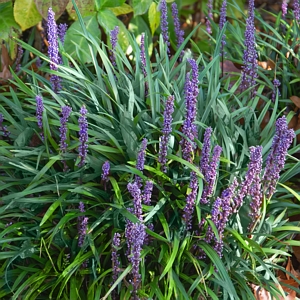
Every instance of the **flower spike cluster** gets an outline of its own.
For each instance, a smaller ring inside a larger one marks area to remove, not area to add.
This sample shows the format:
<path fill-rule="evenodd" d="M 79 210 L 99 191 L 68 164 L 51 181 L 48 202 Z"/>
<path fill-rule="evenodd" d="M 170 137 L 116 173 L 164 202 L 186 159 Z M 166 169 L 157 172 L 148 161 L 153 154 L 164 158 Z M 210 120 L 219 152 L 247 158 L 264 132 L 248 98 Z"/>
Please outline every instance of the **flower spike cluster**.
<path fill-rule="evenodd" d="M 80 115 L 81 115 L 78 120 L 79 126 L 79 137 L 80 145 L 78 149 L 79 151 L 80 162 L 78 164 L 79 167 L 85 166 L 84 165 L 86 161 L 86 158 L 88 150 L 88 143 L 87 145 L 88 139 L 88 124 L 86 116 L 87 112 L 87 110 L 84 105 L 83 105 L 80 110 Z"/>
<path fill-rule="evenodd" d="M 79 216 L 78 219 L 78 246 L 81 247 L 83 246 L 85 237 L 86 236 L 88 221 L 88 217 L 83 216 Z M 79 210 L 81 213 L 85 213 L 85 209 L 84 204 L 85 203 L 81 202 L 79 204 Z"/>
<path fill-rule="evenodd" d="M 191 163 L 193 160 L 193 152 L 195 147 L 195 143 L 194 141 L 197 136 L 197 128 L 195 124 L 197 111 L 197 107 L 198 85 L 199 84 L 198 77 L 198 67 L 196 61 L 193 59 L 189 59 L 188 61 L 192 68 L 191 75 L 191 79 L 187 75 L 185 86 L 185 96 L 186 110 L 185 119 L 182 128 L 182 133 L 187 137 L 183 137 L 180 143 L 182 147 L 183 158 Z"/>
<path fill-rule="evenodd" d="M 110 165 L 109 161 L 105 161 L 102 167 L 102 173 L 101 177 L 102 181 L 107 182 L 109 181 L 108 174 L 109 176 L 110 169 Z"/>
<path fill-rule="evenodd" d="M 9 137 L 10 133 L 7 128 L 7 126 L 3 125 L 3 123 L 4 119 L 3 114 L 0 113 L 0 128 L 2 131 L 4 137 Z"/>
<path fill-rule="evenodd" d="M 55 14 L 52 9 L 51 6 L 48 10 L 48 18 L 47 22 L 48 32 L 47 30 L 48 42 L 49 46 L 48 47 L 48 53 L 50 60 L 50 69 L 56 71 L 58 70 L 58 66 L 60 62 L 59 52 L 58 45 L 58 30 L 57 25 L 55 19 Z M 56 93 L 60 90 L 61 90 L 60 78 L 56 75 L 51 75 L 50 79 L 52 86 L 54 92 Z"/>
<path fill-rule="evenodd" d="M 163 40 L 166 45 L 167 49 L 167 53 L 170 54 L 170 50 L 169 47 L 170 45 L 168 31 L 167 11 L 167 5 L 166 0 L 161 0 L 160 6 L 161 16 L 161 29 L 163 37 Z"/>
<path fill-rule="evenodd" d="M 139 152 L 138 153 L 136 167 L 136 169 L 142 172 L 144 168 L 145 160 L 146 150 L 148 141 L 145 137 L 142 141 L 141 146 L 141 148 Z M 137 174 L 135 177 L 135 181 L 140 189 L 142 186 L 142 180 Z"/>
<path fill-rule="evenodd" d="M 226 22 L 227 4 L 227 0 L 223 0 L 221 9 L 220 13 L 220 17 L 219 26 L 220 30 L 222 30 Z M 220 55 L 224 56 L 224 48 L 226 44 L 226 36 L 227 35 L 223 34 L 221 42 L 221 48 Z"/>
<path fill-rule="evenodd" d="M 280 96 L 279 85 L 280 87 L 281 83 L 278 79 L 274 79 L 273 81 L 274 89 L 273 89 L 271 98 L 272 102 L 275 102 L 276 96 L 278 92 L 278 96 Z"/>
<path fill-rule="evenodd" d="M 67 138 L 67 122 L 72 110 L 72 108 L 68 106 L 64 106 L 63 108 L 62 106 L 62 115 L 60 119 L 60 130 L 60 151 L 64 153 L 67 149 L 67 145 L 68 146 L 66 142 Z"/>
<path fill-rule="evenodd" d="M 113 283 L 117 281 L 120 271 L 120 263 L 119 259 L 118 248 L 120 247 L 121 241 L 121 236 L 119 233 L 115 233 L 112 242 L 112 257 L 111 257 L 113 269 L 113 275 L 112 277 Z M 115 290 L 112 295 L 112 299 L 116 299 Z"/>
<path fill-rule="evenodd" d="M 173 120 L 172 115 L 174 111 L 174 101 L 175 97 L 171 95 L 167 99 L 167 100 L 165 104 L 165 108 L 163 116 L 164 116 L 163 127 L 162 131 L 163 135 L 161 137 L 159 145 L 159 156 L 158 160 L 162 167 L 162 171 L 166 173 L 167 169 L 166 165 L 167 159 L 167 154 L 168 144 L 172 130 L 172 122 Z"/>
<path fill-rule="evenodd" d="M 280 173 L 284 166 L 288 148 L 289 148 L 292 143 L 293 139 L 295 138 L 295 134 L 293 129 L 288 129 L 288 125 L 287 122 L 286 117 L 281 117 L 276 121 L 276 125 L 275 134 L 273 138 L 271 149 L 269 154 L 267 158 L 265 170 L 263 177 L 264 184 L 263 189 L 265 192 L 266 196 L 270 198 L 274 193 L 276 188 L 276 184 L 280 176 Z"/>
<path fill-rule="evenodd" d="M 294 0 L 293 5 L 293 10 L 295 18 L 299 23 L 300 17 L 300 5 L 299 0 Z"/>
<path fill-rule="evenodd" d="M 43 128 L 43 113 L 44 109 L 42 96 L 38 95 L 36 97 L 36 115 L 38 127 L 41 129 Z"/>
<path fill-rule="evenodd" d="M 283 0 L 282 3 L 282 18 L 285 18 L 287 13 L 288 7 L 288 0 Z"/>
<path fill-rule="evenodd" d="M 110 40 L 112 48 L 110 51 L 110 59 L 113 66 L 116 67 L 116 58 L 115 54 L 117 45 L 119 31 L 119 27 L 117 26 L 116 25 L 114 29 L 110 31 Z"/>
<path fill-rule="evenodd" d="M 184 32 L 185 31 L 181 30 L 181 26 L 178 14 L 178 10 L 176 2 L 173 2 L 171 6 L 172 14 L 174 22 L 174 24 L 175 34 L 177 42 L 177 48 L 181 48 L 180 47 L 184 41 Z M 184 54 L 184 51 L 182 51 L 180 55 L 180 59 L 181 61 Z"/>
<path fill-rule="evenodd" d="M 208 9 L 208 18 L 206 20 L 206 29 L 209 34 L 212 34 L 211 21 L 213 18 L 213 0 L 208 0 L 208 5 L 207 3 Z"/>
<path fill-rule="evenodd" d="M 245 43 L 246 49 L 244 50 L 243 61 L 242 81 L 241 84 L 243 90 L 247 89 L 254 86 L 256 82 L 258 65 L 257 62 L 257 54 L 255 46 L 256 41 L 255 38 L 255 34 L 254 13 L 255 9 L 254 4 L 254 0 L 249 0 L 249 14 L 246 22 L 245 39 Z M 252 97 L 254 94 L 254 90 L 251 93 Z"/>
<path fill-rule="evenodd" d="M 142 72 L 145 80 L 146 76 L 147 78 L 146 63 L 145 45 L 145 33 L 142 33 L 141 38 L 140 55 L 141 64 Z M 145 82 L 145 96 L 149 95 L 148 94 L 148 82 Z"/>

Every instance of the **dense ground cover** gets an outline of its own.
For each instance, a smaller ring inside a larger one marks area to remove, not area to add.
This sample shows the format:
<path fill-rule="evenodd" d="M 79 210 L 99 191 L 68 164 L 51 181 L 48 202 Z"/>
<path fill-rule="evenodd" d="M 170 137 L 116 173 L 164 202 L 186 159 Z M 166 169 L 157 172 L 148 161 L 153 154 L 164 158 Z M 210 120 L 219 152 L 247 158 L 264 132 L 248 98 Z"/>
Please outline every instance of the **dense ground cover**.
<path fill-rule="evenodd" d="M 300 68 L 297 41 L 299 30 L 297 4 L 286 13 L 283 1 L 283 11 L 276 15 L 255 9 L 253 1 L 249 1 L 247 14 L 235 3 L 222 1 L 219 11 L 209 0 L 206 25 L 189 26 L 188 7 L 162 1 L 151 8 L 159 17 L 160 29 L 151 23 L 142 25 L 142 17 L 133 19 L 127 28 L 120 22 L 111 28 L 100 21 L 105 12 L 103 7 L 95 7 L 98 17 L 82 17 L 77 5 L 72 1 L 78 19 L 68 30 L 64 24 L 57 25 L 52 8 L 47 9 L 47 54 L 32 47 L 33 33 L 27 42 L 17 40 L 24 51 L 22 58 L 14 63 L 15 70 L 11 69 L 12 79 L 1 87 L 0 102 L 0 127 L 1 195 L 0 218 L 1 233 L 0 274 L 0 298 L 11 299 L 259 299 L 259 291 L 281 299 L 295 299 L 299 286 L 298 272 L 292 269 L 289 257 L 299 244 L 296 235 L 299 231 L 297 217 L 300 213 L 298 179 L 300 165 L 297 155 L 299 72 Z M 99 25 L 104 28 L 108 41 L 100 40 Z M 187 33 L 182 32 L 179 16 L 186 21 Z M 272 17 L 267 23 L 261 16 L 261 12 Z M 198 39 L 200 35 L 205 37 L 203 49 Z"/>

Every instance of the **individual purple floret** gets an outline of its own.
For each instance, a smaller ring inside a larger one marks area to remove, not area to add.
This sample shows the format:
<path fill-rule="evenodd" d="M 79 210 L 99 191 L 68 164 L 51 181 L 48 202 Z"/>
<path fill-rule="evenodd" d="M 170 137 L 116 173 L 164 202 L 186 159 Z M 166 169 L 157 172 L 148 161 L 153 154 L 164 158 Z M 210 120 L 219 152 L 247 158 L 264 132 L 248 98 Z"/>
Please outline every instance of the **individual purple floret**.
<path fill-rule="evenodd" d="M 15 68 L 16 72 L 19 72 L 20 70 L 21 64 L 21 60 L 23 53 L 24 52 L 22 47 L 19 44 L 18 46 L 17 55 L 15 63 Z"/>
<path fill-rule="evenodd" d="M 190 183 L 189 186 L 190 192 L 188 195 L 186 199 L 186 204 L 184 210 L 183 218 L 186 225 L 187 230 L 191 229 L 192 227 L 192 219 L 195 206 L 195 204 L 198 192 L 198 180 L 197 175 L 193 170 L 191 173 Z"/>
<path fill-rule="evenodd" d="M 43 128 L 43 113 L 44 109 L 42 96 L 38 95 L 36 97 L 36 115 L 38 127 L 41 129 Z"/>
<path fill-rule="evenodd" d="M 67 145 L 68 146 L 66 142 L 67 138 L 67 125 L 68 119 L 71 113 L 72 109 L 72 108 L 68 106 L 64 106 L 63 108 L 62 106 L 62 115 L 60 119 L 60 141 L 60 151 L 64 153 L 67 149 Z"/>
<path fill-rule="evenodd" d="M 80 161 L 78 164 L 79 167 L 82 167 L 85 163 L 88 150 L 88 143 L 87 145 L 88 139 L 88 124 L 86 116 L 87 112 L 88 112 L 84 105 L 83 105 L 80 110 L 80 115 L 81 115 L 78 120 L 79 126 L 79 137 L 80 145 L 78 149 L 79 153 Z"/>
<path fill-rule="evenodd" d="M 161 165 L 163 172 L 165 172 L 166 174 L 167 169 L 166 165 L 167 161 L 167 155 L 168 145 L 170 137 L 170 135 L 172 131 L 172 122 L 173 120 L 172 115 L 174 111 L 174 103 L 175 97 L 171 95 L 167 99 L 165 103 L 165 108 L 163 116 L 164 116 L 162 133 L 163 133 L 160 140 L 159 147 L 159 156 L 158 160 Z"/>
<path fill-rule="evenodd" d="M 200 170 L 204 177 L 205 178 L 206 178 L 207 170 L 208 172 L 210 159 L 211 144 L 210 140 L 212 132 L 212 128 L 211 127 L 207 127 L 209 128 L 206 128 L 204 135 L 203 145 L 201 153 L 200 166 Z"/>
<path fill-rule="evenodd" d="M 285 115 L 276 121 L 276 125 L 275 134 L 273 138 L 271 149 L 267 158 L 265 170 L 263 177 L 264 184 L 263 185 L 263 189 L 266 197 L 270 198 L 274 194 L 276 187 L 277 182 L 280 176 L 280 173 L 284 166 L 288 148 L 289 148 L 292 143 L 293 139 L 295 138 L 295 134 L 293 129 L 288 129 L 287 121 Z"/>
<path fill-rule="evenodd" d="M 253 184 L 255 185 L 257 182 L 255 184 L 254 180 L 258 181 L 260 177 L 262 161 L 262 149 L 261 145 L 256 147 L 251 147 L 249 148 L 250 152 L 250 160 L 248 165 L 248 169 L 245 175 L 245 177 L 236 196 L 235 197 L 233 202 L 233 206 L 234 212 L 237 212 L 240 207 L 242 204 L 243 200 L 246 195 L 250 195 L 250 189 Z M 254 192 L 254 190 L 251 190 L 252 195 Z M 258 190 L 257 193 L 259 192 Z"/>
<path fill-rule="evenodd" d="M 132 183 L 128 183 L 127 188 L 133 198 L 134 211 L 133 211 L 135 215 L 138 219 L 142 221 L 142 198 L 141 191 L 136 182 Z"/>
<path fill-rule="evenodd" d="M 294 15 L 296 20 L 299 21 L 300 19 L 300 5 L 299 0 L 294 0 L 293 5 L 293 9 Z"/>
<path fill-rule="evenodd" d="M 170 50 L 169 47 L 170 45 L 168 33 L 168 29 L 167 12 L 167 5 L 166 0 L 161 0 L 160 4 L 161 18 L 161 29 L 164 43 L 166 44 L 167 49 L 167 53 L 170 54 Z"/>
<path fill-rule="evenodd" d="M 273 89 L 271 98 L 272 102 L 275 102 L 276 96 L 278 92 L 278 96 L 280 96 L 279 85 L 280 87 L 281 83 L 278 79 L 274 79 L 273 81 L 274 89 Z"/>
<path fill-rule="evenodd" d="M 52 70 L 57 71 L 60 60 L 59 56 L 58 41 L 58 32 L 57 25 L 55 19 L 55 14 L 52 9 L 51 6 L 48 10 L 48 17 L 47 24 L 48 30 L 47 34 L 48 38 L 48 53 L 50 60 L 50 69 Z M 56 75 L 51 75 L 50 79 L 52 86 L 54 92 L 57 93 L 61 88 L 60 82 L 60 78 Z"/>
<path fill-rule="evenodd" d="M 193 160 L 193 152 L 195 147 L 195 143 L 194 141 L 197 136 L 197 128 L 195 122 L 196 121 L 197 107 L 198 86 L 199 83 L 198 78 L 198 67 L 196 62 L 193 58 L 188 60 L 192 68 L 191 75 L 191 80 L 187 75 L 185 86 L 185 96 L 186 110 L 185 119 L 183 123 L 182 129 L 182 133 L 185 135 L 180 142 L 182 149 L 182 154 L 184 159 L 190 162 L 194 161 Z"/>
<path fill-rule="evenodd" d="M 208 5 L 207 3 L 208 9 L 208 17 L 206 21 L 206 29 L 209 34 L 212 34 L 211 21 L 212 19 L 213 21 L 213 11 L 212 13 L 213 7 L 213 0 L 208 0 Z"/>
<path fill-rule="evenodd" d="M 174 26 L 175 34 L 177 42 L 177 48 L 181 48 L 180 47 L 184 41 L 184 32 L 185 31 L 181 30 L 181 26 L 179 18 L 177 5 L 176 2 L 173 2 L 171 6 L 172 14 L 174 22 Z M 180 56 L 180 60 L 181 60 L 184 54 L 184 51 L 182 51 Z"/>
<path fill-rule="evenodd" d="M 110 41 L 112 48 L 110 51 L 110 59 L 113 66 L 116 67 L 116 58 L 115 54 L 117 45 L 119 31 L 119 27 L 117 26 L 116 25 L 114 29 L 110 31 Z"/>
<path fill-rule="evenodd" d="M 83 217 L 81 223 L 79 225 L 79 229 L 78 246 L 81 247 L 82 247 L 84 243 L 85 236 L 86 236 L 88 221 L 88 217 Z"/>
<path fill-rule="evenodd" d="M 282 0 L 282 18 L 285 18 L 287 13 L 288 7 L 288 0 Z"/>
<path fill-rule="evenodd" d="M 212 196 L 217 174 L 217 170 L 220 159 L 221 151 L 222 153 L 222 149 L 223 148 L 218 145 L 216 145 L 213 150 L 213 152 L 211 160 L 208 168 L 205 175 L 206 184 L 204 187 L 200 201 L 201 204 L 207 204 L 209 200 L 207 199 Z"/>
<path fill-rule="evenodd" d="M 222 30 L 226 22 L 227 6 L 227 0 L 223 0 L 220 12 L 220 17 L 219 26 L 220 30 Z M 220 51 L 220 55 L 224 56 L 225 55 L 224 50 L 224 48 L 226 44 L 226 36 L 224 33 L 222 36 Z"/>
<path fill-rule="evenodd" d="M 139 152 L 138 153 L 136 167 L 136 169 L 142 172 L 144 168 L 145 159 L 146 151 L 148 141 L 145 137 L 142 141 L 141 146 L 141 148 Z M 138 176 L 136 174 L 135 179 L 135 181 L 140 189 L 142 186 L 142 179 Z"/>
<path fill-rule="evenodd" d="M 112 264 L 112 283 L 115 283 L 117 280 L 119 276 L 120 270 L 120 263 L 119 258 L 118 249 L 120 246 L 121 240 L 121 236 L 119 233 L 115 233 L 112 242 L 112 258 L 111 256 Z M 116 299 L 115 290 L 112 295 L 112 299 Z"/>
<path fill-rule="evenodd" d="M 8 137 L 9 137 L 10 133 L 7 128 L 7 126 L 4 126 L 3 123 L 4 119 L 3 114 L 0 113 L 0 127 L 3 133 L 3 136 Z"/>
<path fill-rule="evenodd" d="M 241 84 L 242 89 L 245 90 L 249 88 L 254 86 L 256 82 L 255 78 L 257 78 L 257 71 L 258 67 L 257 60 L 257 54 L 255 46 L 255 34 L 254 13 L 255 9 L 254 4 L 254 0 L 249 0 L 248 18 L 247 18 L 246 22 L 245 39 L 245 43 L 246 49 L 244 50 L 243 61 L 242 81 Z M 253 90 L 251 94 L 252 97 L 255 93 Z"/>
<path fill-rule="evenodd" d="M 140 52 L 140 56 L 142 71 L 145 79 L 147 77 L 146 64 L 145 46 L 145 33 L 142 33 L 141 36 L 141 41 Z"/>
<path fill-rule="evenodd" d="M 60 25 L 59 23 L 58 30 L 58 37 L 61 42 L 62 45 L 64 45 L 65 37 L 68 26 L 66 25 L 68 24 L 62 23 Z"/>
<path fill-rule="evenodd" d="M 151 205 L 151 199 L 153 187 L 153 182 L 149 180 L 147 180 L 145 185 L 142 197 L 143 201 L 144 204 L 147 205 Z"/>
<path fill-rule="evenodd" d="M 101 177 L 103 182 L 108 182 L 109 180 L 108 176 L 110 171 L 110 165 L 109 161 L 105 161 L 102 167 L 102 173 Z"/>

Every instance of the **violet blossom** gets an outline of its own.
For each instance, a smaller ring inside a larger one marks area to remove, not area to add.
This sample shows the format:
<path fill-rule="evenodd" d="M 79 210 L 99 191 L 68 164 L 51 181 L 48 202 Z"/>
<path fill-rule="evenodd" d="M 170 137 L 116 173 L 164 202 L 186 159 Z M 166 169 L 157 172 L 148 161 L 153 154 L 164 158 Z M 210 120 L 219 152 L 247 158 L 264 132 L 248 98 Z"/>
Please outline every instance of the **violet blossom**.
<path fill-rule="evenodd" d="M 2 113 L 0 113 L 0 127 L 2 131 L 4 137 L 9 137 L 10 133 L 7 128 L 7 126 L 3 125 L 4 118 Z"/>
<path fill-rule="evenodd" d="M 141 40 L 140 53 L 140 57 L 142 69 L 142 73 L 143 73 L 145 79 L 147 77 L 146 64 L 145 46 L 145 33 L 142 33 L 141 36 Z"/>
<path fill-rule="evenodd" d="M 107 182 L 109 181 L 109 178 L 108 178 L 110 170 L 110 165 L 109 161 L 105 161 L 103 165 L 102 166 L 102 176 L 101 174 L 102 181 Z"/>
<path fill-rule="evenodd" d="M 179 18 L 177 5 L 176 2 L 173 2 L 171 6 L 172 14 L 174 22 L 175 38 L 176 36 L 177 44 L 177 48 L 181 48 L 180 47 L 184 41 L 184 32 L 185 31 L 181 30 L 181 26 Z M 184 51 L 182 51 L 180 55 L 180 59 L 181 61 L 184 54 Z"/>
<path fill-rule="evenodd" d="M 190 182 L 189 187 L 190 191 L 186 199 L 186 204 L 184 210 L 183 218 L 186 225 L 187 230 L 191 229 L 192 227 L 192 218 L 195 206 L 195 204 L 198 192 L 198 181 L 197 174 L 193 171 L 192 170 L 190 178 Z"/>
<path fill-rule="evenodd" d="M 197 107 L 198 86 L 199 83 L 198 78 L 198 67 L 196 62 L 193 58 L 188 60 L 192 68 L 191 75 L 191 79 L 187 75 L 185 86 L 185 98 L 186 108 L 185 119 L 183 123 L 182 129 L 182 133 L 185 135 L 180 142 L 182 149 L 182 154 L 184 159 L 190 162 L 194 161 L 193 160 L 193 152 L 195 148 L 195 143 L 194 141 L 197 136 L 197 128 L 195 122 L 196 121 Z"/>
<path fill-rule="evenodd" d="M 282 0 L 282 18 L 284 19 L 286 16 L 288 8 L 288 0 Z"/>
<path fill-rule="evenodd" d="M 249 88 L 254 86 L 256 82 L 255 79 L 258 76 L 257 73 L 258 66 L 257 61 L 257 52 L 255 46 L 256 41 L 255 36 L 254 12 L 255 11 L 254 0 L 249 0 L 248 17 L 246 21 L 245 40 L 244 42 L 246 47 L 244 51 L 243 60 L 242 82 L 241 83 L 242 89 L 245 90 Z M 254 96 L 254 91 L 252 91 L 250 96 Z"/>
<path fill-rule="evenodd" d="M 55 14 L 52 9 L 51 6 L 48 10 L 48 17 L 47 24 L 48 30 L 47 34 L 48 38 L 48 53 L 50 60 L 50 69 L 56 71 L 58 70 L 58 66 L 60 62 L 58 44 L 58 32 L 57 25 L 55 19 Z M 51 75 L 50 79 L 52 86 L 53 91 L 56 93 L 61 89 L 60 79 L 59 76 L 55 75 Z"/>
<path fill-rule="evenodd" d="M 293 9 L 294 15 L 296 20 L 299 21 L 300 19 L 300 5 L 299 0 L 294 0 L 293 5 Z"/>
<path fill-rule="evenodd" d="M 128 183 L 127 188 L 133 198 L 133 204 L 134 208 L 133 212 L 138 219 L 142 221 L 142 198 L 141 191 L 136 182 L 132 183 Z"/>
<path fill-rule="evenodd" d="M 62 23 L 60 25 L 59 23 L 58 30 L 58 37 L 61 42 L 62 45 L 64 45 L 65 37 L 68 26 L 66 25 L 68 24 Z"/>
<path fill-rule="evenodd" d="M 116 58 L 115 54 L 117 45 L 119 31 L 119 27 L 117 26 L 116 25 L 114 29 L 110 31 L 110 41 L 112 48 L 109 52 L 110 52 L 110 59 L 113 66 L 116 67 Z"/>
<path fill-rule="evenodd" d="M 274 194 L 276 187 L 277 182 L 280 176 L 280 172 L 284 167 L 287 151 L 295 137 L 294 129 L 288 129 L 287 121 L 285 115 L 276 121 L 276 125 L 275 134 L 273 138 L 272 145 L 269 154 L 267 158 L 265 170 L 263 177 L 264 184 L 263 185 L 263 189 L 267 197 L 270 198 Z"/>
<path fill-rule="evenodd" d="M 141 146 L 141 148 L 139 152 L 138 153 L 136 167 L 136 169 L 142 172 L 144 168 L 145 160 L 146 150 L 148 141 L 145 137 L 142 141 Z M 140 189 L 142 186 L 142 179 L 138 176 L 136 174 L 135 179 L 135 181 Z"/>
<path fill-rule="evenodd" d="M 227 0 L 223 0 L 220 12 L 220 16 L 219 27 L 221 31 L 225 25 L 226 21 L 227 5 Z M 222 36 L 221 44 L 220 55 L 224 56 L 224 48 L 226 44 L 226 36 L 224 33 Z"/>
<path fill-rule="evenodd" d="M 222 149 L 223 148 L 218 145 L 216 145 L 213 150 L 213 152 L 211 160 L 209 166 L 205 172 L 205 176 L 204 178 L 206 182 L 206 183 L 204 187 L 200 201 L 201 204 L 207 204 L 209 200 L 207 199 L 213 195 L 213 190 L 214 188 L 217 175 L 217 170 L 220 159 L 221 151 L 222 153 Z"/>
<path fill-rule="evenodd" d="M 83 246 L 84 240 L 86 235 L 88 222 L 88 218 L 84 216 L 79 216 L 78 219 L 78 246 L 81 247 Z M 84 204 L 82 201 L 80 201 L 79 206 L 79 210 L 81 213 L 85 213 L 85 209 Z"/>
<path fill-rule="evenodd" d="M 19 44 L 18 46 L 17 55 L 15 63 L 15 68 L 16 72 L 19 72 L 20 70 L 21 64 L 21 60 L 23 53 L 24 52 L 22 47 Z"/>
<path fill-rule="evenodd" d="M 245 175 L 245 177 L 240 186 L 239 190 L 237 194 L 234 198 L 233 204 L 234 208 L 234 212 L 237 212 L 240 207 L 242 204 L 243 200 L 246 195 L 250 194 L 250 190 L 251 190 L 251 194 L 254 195 L 254 193 L 261 193 L 261 191 L 257 190 L 255 192 L 254 188 L 258 188 L 257 187 L 258 182 L 253 182 L 256 181 L 260 181 L 260 174 L 262 170 L 261 168 L 262 160 L 262 149 L 261 145 L 256 147 L 251 147 L 249 148 L 250 152 L 250 157 L 248 165 L 248 169 Z M 255 197 L 262 197 L 262 195 L 258 196 L 257 194 Z M 254 184 L 252 188 L 250 187 Z"/>
<path fill-rule="evenodd" d="M 167 11 L 167 5 L 166 0 L 161 0 L 160 4 L 161 18 L 161 29 L 164 43 L 166 44 L 167 53 L 170 54 L 170 50 L 169 47 L 170 45 L 168 31 Z"/>
<path fill-rule="evenodd" d="M 162 132 L 163 134 L 160 139 L 159 148 L 159 156 L 158 160 L 161 165 L 163 172 L 165 172 L 166 174 L 167 169 L 166 165 L 167 161 L 167 155 L 168 145 L 170 137 L 170 135 L 172 131 L 172 122 L 173 120 L 172 115 L 174 111 L 174 101 L 175 97 L 173 96 L 169 96 L 166 101 L 165 103 L 165 107 L 163 115 L 164 116 L 163 121 L 163 127 Z"/>
<path fill-rule="evenodd" d="M 153 187 L 153 182 L 149 180 L 147 180 L 143 192 L 142 199 L 144 204 L 147 205 L 151 205 L 151 199 Z"/>
<path fill-rule="evenodd" d="M 68 106 L 64 106 L 63 108 L 62 106 L 62 115 L 60 119 L 60 124 L 61 124 L 59 129 L 60 131 L 60 151 L 64 153 L 67 149 L 67 145 L 68 146 L 66 142 L 67 138 L 67 125 L 68 119 L 71 113 L 72 109 L 72 108 Z"/>
<path fill-rule="evenodd" d="M 212 128 L 211 127 L 207 127 L 204 134 L 203 144 L 201 153 L 200 166 L 200 170 L 204 177 L 205 178 L 206 178 L 206 174 L 208 170 L 210 161 L 210 157 L 211 145 L 210 140 L 212 132 Z"/>
<path fill-rule="evenodd" d="M 121 236 L 119 233 L 115 233 L 112 242 L 112 258 L 111 256 L 112 264 L 112 274 L 113 272 L 112 279 L 112 280 L 114 284 L 117 280 L 120 272 L 120 263 L 119 258 L 118 249 L 120 246 L 121 240 Z M 116 299 L 116 295 L 115 289 L 112 294 L 112 299 Z"/>
<path fill-rule="evenodd" d="M 79 137 L 80 145 L 78 149 L 79 153 L 80 161 L 78 164 L 79 167 L 82 167 L 85 163 L 88 150 L 88 143 L 87 145 L 88 139 L 88 124 L 86 116 L 87 112 L 88 112 L 84 105 L 83 105 L 80 110 L 80 116 L 78 120 L 79 126 Z"/>
<path fill-rule="evenodd" d="M 206 29 L 209 34 L 212 34 L 211 21 L 212 19 L 213 21 L 213 0 L 208 0 L 207 6 L 208 8 L 208 18 L 206 20 Z"/>
<path fill-rule="evenodd" d="M 274 87 L 273 89 L 271 98 L 272 102 L 275 102 L 276 96 L 278 92 L 278 96 L 280 96 L 279 85 L 280 87 L 281 83 L 278 79 L 274 79 L 273 82 Z"/>
<path fill-rule="evenodd" d="M 44 128 L 43 127 L 43 113 L 44 109 L 42 96 L 38 95 L 36 97 L 36 112 L 37 124 L 40 129 Z"/>

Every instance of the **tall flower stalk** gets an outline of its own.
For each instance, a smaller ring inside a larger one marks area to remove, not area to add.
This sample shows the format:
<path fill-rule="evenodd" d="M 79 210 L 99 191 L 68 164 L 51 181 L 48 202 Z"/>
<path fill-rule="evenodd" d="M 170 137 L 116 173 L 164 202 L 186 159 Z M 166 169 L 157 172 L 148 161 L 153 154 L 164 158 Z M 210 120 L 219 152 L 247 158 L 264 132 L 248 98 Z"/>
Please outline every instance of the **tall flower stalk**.
<path fill-rule="evenodd" d="M 220 31 L 222 30 L 225 25 L 226 21 L 227 7 L 227 0 L 223 0 L 220 13 L 220 18 L 219 25 Z M 226 37 L 225 32 L 222 36 L 221 44 L 220 48 L 220 52 L 222 63 L 222 75 L 223 77 L 224 61 L 225 53 L 224 49 L 226 44 Z"/>
<path fill-rule="evenodd" d="M 185 135 L 180 142 L 182 149 L 182 154 L 184 159 L 190 162 L 194 161 L 193 160 L 195 145 L 195 139 L 197 136 L 197 128 L 195 123 L 196 119 L 197 111 L 197 107 L 198 85 L 199 84 L 198 77 L 198 67 L 196 61 L 193 59 L 189 59 L 188 61 L 192 68 L 191 73 L 191 79 L 187 75 L 185 86 L 185 96 L 186 110 L 185 117 L 182 128 L 182 133 Z"/>
<path fill-rule="evenodd" d="M 213 18 L 213 0 L 208 0 L 208 5 L 207 3 L 208 11 L 208 18 L 206 20 L 206 29 L 209 34 L 212 34 L 211 21 Z"/>
<path fill-rule="evenodd" d="M 57 25 L 55 19 L 55 14 L 52 9 L 51 6 L 48 10 L 48 17 L 47 24 L 48 32 L 47 30 L 48 40 L 48 53 L 50 60 L 50 69 L 56 71 L 58 70 L 58 66 L 60 62 L 59 54 L 58 41 L 58 32 Z M 52 86 L 53 91 L 56 93 L 60 90 L 61 90 L 60 77 L 56 75 L 51 75 L 50 79 Z"/>
<path fill-rule="evenodd" d="M 112 242 L 112 258 L 111 256 L 113 273 L 112 278 L 112 283 L 114 283 L 117 281 L 120 271 L 120 262 L 119 258 L 118 249 L 120 246 L 121 240 L 121 236 L 119 233 L 115 233 Z M 116 291 L 114 290 L 112 294 L 112 299 L 115 300 L 116 298 Z"/>
<path fill-rule="evenodd" d="M 176 2 L 173 2 L 171 6 L 172 14 L 174 22 L 174 26 L 176 39 L 177 43 L 177 48 L 181 48 L 180 47 L 184 41 L 184 32 L 185 31 L 181 30 L 181 26 L 179 18 L 177 5 Z M 181 61 L 184 54 L 184 51 L 182 51 L 179 59 Z"/>
<path fill-rule="evenodd" d="M 167 169 L 166 164 L 167 160 L 167 156 L 168 144 L 172 130 L 172 122 L 173 120 L 172 115 L 174 111 L 174 101 L 175 97 L 171 95 L 167 99 L 165 104 L 165 108 L 163 116 L 164 116 L 163 123 L 163 127 L 162 131 L 163 135 L 161 137 L 159 145 L 159 156 L 158 160 L 161 165 L 163 172 L 165 172 L 166 174 Z"/>
<path fill-rule="evenodd" d="M 114 29 L 110 31 L 110 41 L 112 49 L 108 52 L 110 52 L 110 59 L 113 66 L 116 67 L 116 50 L 118 38 L 119 31 L 119 27 L 117 26 L 116 25 Z"/>
<path fill-rule="evenodd" d="M 36 112 L 37 124 L 40 129 L 44 128 L 43 127 L 43 110 L 44 112 L 43 100 L 42 96 L 38 95 L 36 97 Z"/>
<path fill-rule="evenodd" d="M 86 119 L 87 110 L 84 105 L 83 105 L 80 110 L 80 116 L 78 121 L 79 125 L 79 138 L 80 144 L 78 149 L 79 153 L 80 162 L 78 164 L 79 167 L 85 166 L 84 165 L 86 161 L 86 158 L 88 150 L 88 126 L 87 117 Z"/>
<path fill-rule="evenodd" d="M 166 0 L 161 0 L 160 4 L 161 18 L 161 25 L 160 23 L 163 39 L 163 40 L 167 48 L 167 52 L 169 56 L 170 53 L 170 48 L 169 50 L 170 45 L 168 31 L 167 11 L 167 5 Z"/>
<path fill-rule="evenodd" d="M 137 158 L 136 169 L 142 172 L 144 168 L 145 160 L 146 150 L 148 141 L 145 137 L 142 141 L 140 150 L 139 150 Z M 142 178 L 137 175 L 135 177 L 135 182 L 136 182 L 138 187 L 141 188 L 142 186 Z"/>
<path fill-rule="evenodd" d="M 255 11 L 254 0 L 249 0 L 248 17 L 246 21 L 245 40 L 245 45 L 246 47 L 244 51 L 243 59 L 243 63 L 242 80 L 241 84 L 243 91 L 251 87 L 252 89 L 251 94 L 251 98 L 255 93 L 253 88 L 256 82 L 258 65 L 257 62 L 257 54 L 255 46 L 256 41 L 255 36 L 254 12 Z"/>
<path fill-rule="evenodd" d="M 145 80 L 147 76 L 146 65 L 145 41 L 145 33 L 142 33 L 141 38 L 140 53 L 141 67 L 144 78 L 144 80 Z M 145 96 L 149 95 L 148 94 L 148 82 L 145 82 Z"/>

